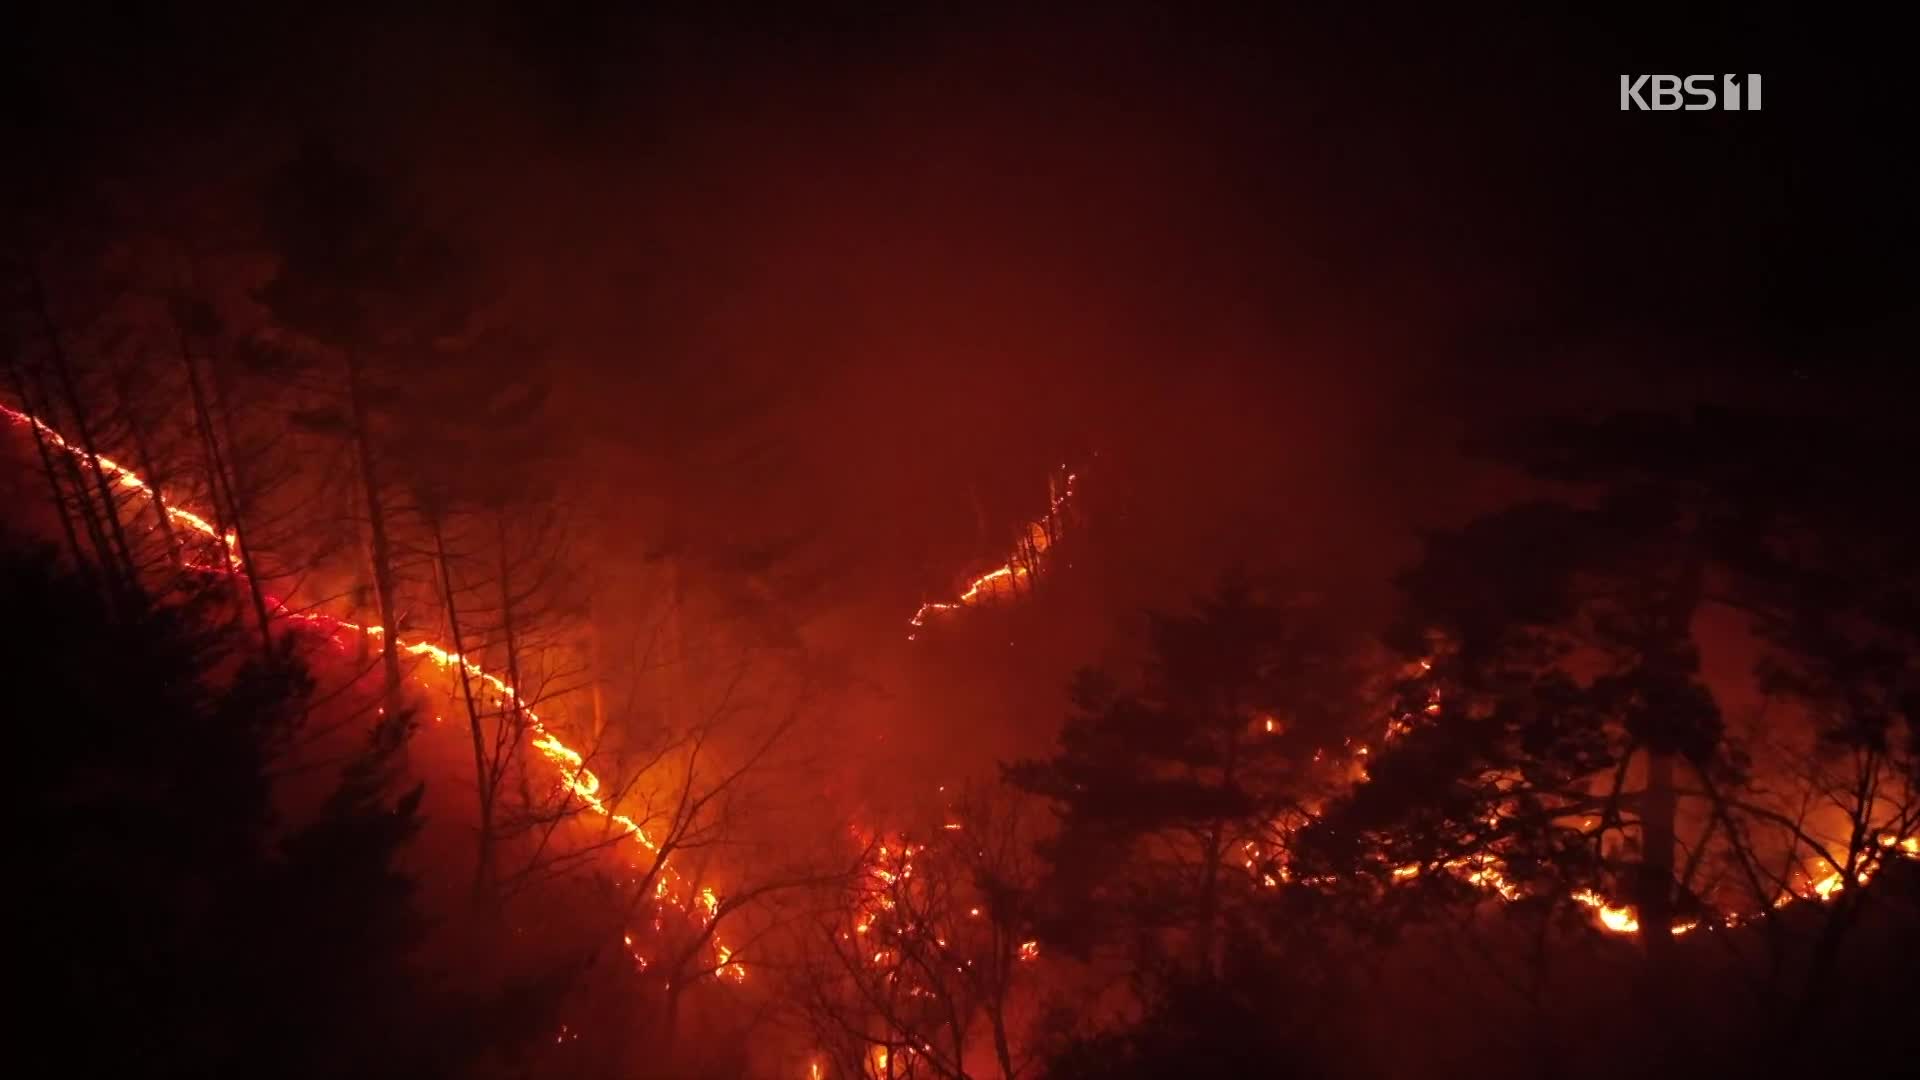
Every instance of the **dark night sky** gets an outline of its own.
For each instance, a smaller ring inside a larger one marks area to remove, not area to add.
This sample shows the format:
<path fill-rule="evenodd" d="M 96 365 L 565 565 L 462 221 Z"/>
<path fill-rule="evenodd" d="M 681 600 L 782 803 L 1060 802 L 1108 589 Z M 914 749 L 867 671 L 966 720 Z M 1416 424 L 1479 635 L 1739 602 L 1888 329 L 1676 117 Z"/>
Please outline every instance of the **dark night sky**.
<path fill-rule="evenodd" d="M 1490 482 L 1449 453 L 1459 433 L 1500 416 L 1706 399 L 1790 400 L 1838 408 L 1897 409 L 1909 349 L 1913 167 L 1898 151 L 1913 98 L 1887 29 L 1866 15 L 1776 14 L 1745 5 L 1577 16 L 1533 10 L 1253 16 L 1132 10 L 1040 19 L 982 12 L 717 16 L 693 8 L 662 16 L 613 4 L 476 6 L 457 18 L 348 14 L 329 4 L 130 17 L 72 3 L 10 16 L 23 119 L 14 185 L 73 196 L 96 178 L 165 174 L 203 191 L 240 190 L 303 136 L 323 133 L 411 186 L 471 256 L 505 284 L 523 324 L 550 347 L 590 429 L 668 439 L 707 402 L 778 388 L 791 504 L 832 521 L 859 560 L 879 621 L 977 555 L 972 492 L 1008 521 L 1034 507 L 1043 462 L 1098 450 L 1124 474 L 1141 551 L 1181 550 L 1183 568 L 1130 601 L 1167 600 L 1233 557 L 1264 556 L 1334 579 L 1382 581 L 1418 531 L 1484 501 Z M 1617 112 L 1617 77 L 1622 71 L 1759 71 L 1767 80 L 1762 114 Z"/>

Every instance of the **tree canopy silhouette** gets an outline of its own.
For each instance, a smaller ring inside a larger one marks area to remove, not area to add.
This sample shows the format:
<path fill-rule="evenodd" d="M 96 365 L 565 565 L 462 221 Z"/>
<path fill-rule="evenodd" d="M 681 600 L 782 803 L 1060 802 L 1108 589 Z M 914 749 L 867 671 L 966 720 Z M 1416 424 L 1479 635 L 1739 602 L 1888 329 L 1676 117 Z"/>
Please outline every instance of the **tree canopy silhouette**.
<path fill-rule="evenodd" d="M 1276 848 L 1325 774 L 1328 748 L 1339 746 L 1357 715 L 1358 687 L 1352 642 L 1343 641 L 1323 608 L 1311 602 L 1277 603 L 1261 597 L 1246 583 L 1231 577 L 1189 614 L 1149 614 L 1146 659 L 1136 687 L 1124 688 L 1104 671 L 1080 671 L 1070 691 L 1074 707 L 1051 758 L 1014 764 L 1006 770 L 1011 784 L 1054 801 L 1061 820 L 1060 831 L 1046 845 L 1063 914 L 1059 928 L 1085 945 L 1098 920 L 1086 918 L 1089 911 L 1107 911 L 1137 927 L 1184 927 L 1192 930 L 1191 952 L 1202 971 L 1215 966 L 1219 926 L 1232 894 L 1259 880 L 1242 869 Z"/>
<path fill-rule="evenodd" d="M 21 969 L 35 973 L 19 1019 L 44 1033 L 59 1032 L 64 1071 L 90 1075 L 431 1075 L 525 1033 L 499 1024 L 483 1039 L 464 1029 L 472 1016 L 415 971 L 410 956 L 425 926 L 398 858 L 417 828 L 421 788 L 391 791 L 391 743 L 369 744 L 317 793 L 320 806 L 294 822 L 285 810 L 289 750 L 304 733 L 313 682 L 289 650 L 267 659 L 233 619 L 231 593 L 216 587 L 117 607 L 41 552 L 0 542 L 0 602 L 7 639 L 0 653 L 11 714 L 35 726 L 33 763 L 16 778 L 28 815 L 20 861 L 34 884 L 18 891 Z"/>

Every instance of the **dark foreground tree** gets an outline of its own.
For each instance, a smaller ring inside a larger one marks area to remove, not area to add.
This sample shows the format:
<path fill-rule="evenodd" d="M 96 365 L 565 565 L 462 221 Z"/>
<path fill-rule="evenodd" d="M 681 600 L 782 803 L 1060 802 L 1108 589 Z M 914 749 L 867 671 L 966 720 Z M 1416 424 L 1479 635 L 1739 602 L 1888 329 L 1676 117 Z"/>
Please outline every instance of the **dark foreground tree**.
<path fill-rule="evenodd" d="M 0 612 L 4 612 L 0 675 L 22 758 L 15 781 L 27 811 L 15 864 L 25 883 L 17 888 L 15 972 L 29 989 L 15 1015 L 62 1072 L 80 1075 L 433 1076 L 512 1037 L 510 1025 L 470 1026 L 448 1000 L 430 995 L 408 959 L 423 926 L 396 860 L 416 828 L 420 789 L 391 792 L 390 745 L 368 745 L 343 769 L 304 773 L 311 783 L 281 777 L 310 709 L 311 679 L 289 652 L 263 662 L 256 640 L 232 629 L 229 590 L 116 607 L 43 555 L 0 541 Z"/>
<path fill-rule="evenodd" d="M 1066 1040 L 1049 1059 L 1046 1075 L 1053 1080 L 1182 1080 L 1189 1077 L 1282 1077 L 1328 1075 L 1325 1062 L 1310 1052 L 1311 1043 L 1299 1037 L 1301 1010 L 1283 989 L 1285 981 L 1257 983 L 1248 979 L 1200 980 L 1173 978 L 1157 987 L 1138 1024 Z"/>
<path fill-rule="evenodd" d="M 1642 946 L 1630 1028 L 1648 1054 L 1669 1056 L 1698 1041 L 1704 997 L 1689 997 L 1680 973 L 1699 970 L 1720 941 L 1741 960 L 1714 978 L 1741 977 L 1788 1052 L 1829 1043 L 1812 1021 L 1842 995 L 1832 976 L 1843 941 L 1869 907 L 1878 934 L 1912 916 L 1901 884 L 1862 888 L 1892 861 L 1915 826 L 1912 723 L 1920 626 L 1914 619 L 1916 529 L 1910 509 L 1884 500 L 1911 455 L 1907 436 L 1852 432 L 1817 420 L 1704 413 L 1693 416 L 1627 416 L 1515 435 L 1500 453 L 1552 487 L 1555 497 L 1508 508 L 1429 539 L 1423 560 L 1402 577 L 1404 682 L 1370 780 L 1330 806 L 1296 851 L 1313 889 L 1357 899 L 1386 924 L 1477 903 L 1513 914 L 1604 902 L 1618 941 Z M 1712 651 L 1756 660 L 1749 682 L 1706 662 Z M 1745 690 L 1764 692 L 1767 709 L 1731 710 Z"/>
<path fill-rule="evenodd" d="M 1017 763 L 1006 773 L 1011 784 L 1054 801 L 1062 823 L 1049 845 L 1058 936 L 1081 947 L 1130 936 L 1154 955 L 1175 941 L 1195 972 L 1218 971 L 1223 930 L 1252 893 L 1277 885 L 1281 870 L 1272 860 L 1331 778 L 1334 754 L 1354 721 L 1359 697 L 1354 648 L 1333 629 L 1326 611 L 1313 603 L 1272 603 L 1234 580 L 1197 604 L 1194 614 L 1149 616 L 1148 654 L 1137 686 L 1123 688 L 1103 672 L 1083 670 L 1072 689 L 1076 710 L 1064 727 L 1057 752 L 1046 760 Z"/>

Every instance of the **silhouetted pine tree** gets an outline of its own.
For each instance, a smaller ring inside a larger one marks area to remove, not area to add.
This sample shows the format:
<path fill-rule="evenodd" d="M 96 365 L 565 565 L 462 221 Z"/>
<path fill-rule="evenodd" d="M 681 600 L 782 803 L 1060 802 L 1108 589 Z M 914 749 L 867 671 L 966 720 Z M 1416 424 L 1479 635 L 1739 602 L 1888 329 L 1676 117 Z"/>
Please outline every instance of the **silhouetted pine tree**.
<path fill-rule="evenodd" d="M 454 1063 L 527 1034 L 496 1016 L 484 1030 L 466 1022 L 481 1002 L 459 1003 L 429 987 L 409 959 L 425 927 L 397 858 L 417 829 L 421 788 L 394 792 L 392 727 L 382 726 L 315 815 L 299 824 L 281 820 L 277 779 L 308 714 L 312 683 L 301 663 L 284 650 L 268 660 L 227 610 L 236 600 L 224 587 L 162 601 L 111 602 L 42 553 L 0 542 L 0 677 L 27 766 L 16 771 L 15 789 L 26 811 L 17 864 L 33 884 L 16 891 L 16 972 L 32 988 L 15 1012 L 60 1071 L 76 1075 L 442 1076 Z"/>
<path fill-rule="evenodd" d="M 1185 933 L 1196 970 L 1214 970 L 1224 912 L 1262 882 L 1260 864 L 1271 858 L 1289 824 L 1300 821 L 1304 803 L 1327 775 L 1322 768 L 1357 714 L 1358 690 L 1352 648 L 1331 629 L 1325 612 L 1308 603 L 1285 606 L 1265 601 L 1244 583 L 1230 580 L 1187 615 L 1149 615 L 1148 657 L 1137 688 L 1123 689 L 1105 672 L 1082 670 L 1071 688 L 1074 707 L 1053 757 L 1010 765 L 1006 778 L 1017 787 L 1053 800 L 1062 819 L 1059 834 L 1049 842 L 1061 932 L 1085 945 L 1104 932 L 1176 930 Z"/>

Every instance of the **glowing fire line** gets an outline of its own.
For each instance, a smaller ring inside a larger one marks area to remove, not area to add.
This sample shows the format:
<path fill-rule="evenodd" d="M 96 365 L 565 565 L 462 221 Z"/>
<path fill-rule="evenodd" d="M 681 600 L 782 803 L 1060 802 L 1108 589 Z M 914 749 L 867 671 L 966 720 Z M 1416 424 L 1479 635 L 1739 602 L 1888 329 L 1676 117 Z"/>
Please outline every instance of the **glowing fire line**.
<path fill-rule="evenodd" d="M 601 779 L 585 765 L 585 757 L 553 734 L 536 713 L 505 680 L 470 659 L 426 641 L 395 640 L 397 650 L 426 659 L 445 671 L 457 666 L 491 690 L 500 704 L 516 704 L 526 721 L 532 747 L 557 768 L 563 786 L 586 807 L 605 818 L 649 851 L 658 854 L 659 848 L 640 823 L 615 811 L 600 797 Z M 84 461 L 91 460 L 119 487 L 134 492 L 164 507 L 166 515 L 174 523 L 223 545 L 229 565 L 223 571 L 232 574 L 242 570 L 235 534 L 230 530 L 223 535 L 207 520 L 163 498 L 150 483 L 129 468 L 103 455 L 89 455 L 39 418 L 0 404 L 0 412 L 16 423 L 33 426 L 47 443 Z M 708 924 L 718 915 L 719 900 L 710 887 L 700 891 L 698 913 L 691 910 L 683 895 L 668 895 L 668 882 L 685 887 L 680 875 L 662 862 L 656 895 Z M 366 635 L 385 636 L 386 628 L 321 614 L 292 611 L 279 600 L 271 601 L 277 616 Z M 714 937 L 715 972 L 737 980 L 745 978 L 745 968 L 738 962 L 729 962 L 732 951 Z M 644 968 L 644 958 L 634 955 Z"/>
<path fill-rule="evenodd" d="M 1446 872 L 1459 880 L 1512 903 L 1526 894 L 1503 875 L 1492 857 L 1481 855 L 1456 857 L 1430 866 L 1412 863 L 1392 868 L 1390 877 L 1394 883 L 1407 882 L 1431 870 Z M 1573 891 L 1568 898 L 1591 911 L 1595 925 L 1610 933 L 1628 935 L 1640 932 L 1638 909 L 1633 903 L 1617 902 L 1593 890 L 1584 888 Z M 1864 887 L 1886 859 L 1920 857 L 1920 837 L 1882 830 L 1877 836 L 1877 850 L 1868 849 L 1856 867 L 1855 883 Z M 1814 855 L 1819 862 L 1829 864 L 1830 872 L 1818 879 L 1804 866 L 1798 871 L 1808 883 L 1804 892 L 1789 884 L 1774 899 L 1771 907 L 1780 908 L 1797 901 L 1825 902 L 1847 886 L 1845 873 L 1833 867 L 1826 856 Z M 1261 844 L 1248 840 L 1242 845 L 1241 862 L 1245 871 L 1258 877 L 1261 885 L 1270 889 L 1294 880 L 1281 848 L 1282 861 L 1277 866 L 1261 861 L 1264 854 Z M 1371 782 L 1365 763 L 1372 749 L 1366 744 L 1349 740 L 1351 778 L 1358 783 Z M 1385 740 L 1390 743 L 1413 728 L 1410 719 L 1397 716 L 1386 725 Z M 1443 712 L 1438 690 L 1430 690 L 1428 700 L 1420 711 L 1432 718 Z M 1260 729 L 1269 735 L 1279 734 L 1286 726 L 1270 716 L 1257 717 Z M 1731 927 L 1745 921 L 1739 914 L 1722 913 L 1712 925 Z M 1677 937 L 1702 925 L 1697 920 L 1673 924 L 1671 931 Z M 1405 672 L 1416 676 L 1433 670 L 1431 660 L 1421 660 Z M 1320 810 L 1318 805 L 1307 810 L 1308 818 L 1318 818 Z M 1322 761 L 1322 752 L 1316 751 L 1314 761 Z"/>
<path fill-rule="evenodd" d="M 585 765 L 584 756 L 558 738 L 505 680 L 461 655 L 428 642 L 397 639 L 396 649 L 426 659 L 445 671 L 457 666 L 492 690 L 498 702 L 517 704 L 530 732 L 530 745 L 555 767 L 565 789 L 652 853 L 660 848 L 638 821 L 616 812 L 600 797 L 601 779 Z M 909 621 L 914 629 L 924 627 L 929 616 L 972 606 L 1032 573 L 1031 561 L 1049 551 L 1056 536 L 1061 512 L 1073 495 L 1074 473 L 1066 473 L 1062 488 L 1051 498 L 1047 516 L 1027 525 L 1027 557 L 1016 554 L 999 567 L 974 579 L 953 602 L 923 602 Z M 222 545 L 229 563 L 224 572 L 239 573 L 242 565 L 233 531 L 223 534 L 209 521 L 166 500 L 139 474 L 104 455 L 91 456 L 40 419 L 0 403 L 0 411 L 14 422 L 34 427 L 51 446 L 93 463 L 118 486 L 162 504 L 169 520 Z M 1632 934 L 1640 929 L 1634 907 L 1615 903 L 1584 889 L 1571 898 L 1594 911 L 1596 922 L 1611 933 Z M 696 914 L 682 895 L 668 895 L 669 881 L 685 886 L 679 874 L 663 863 L 655 895 L 709 924 L 718 914 L 718 899 L 710 888 L 701 890 Z M 385 636 L 386 628 L 315 613 L 294 612 L 276 599 L 273 609 L 282 617 L 369 635 Z M 1493 867 L 1477 866 L 1463 874 L 1465 880 L 1506 896 L 1512 888 Z M 739 980 L 745 978 L 745 969 L 716 937 L 713 942 L 717 973 Z M 1826 900 L 1845 887 L 1844 873 L 1835 870 L 1810 886 L 1809 899 Z M 1884 836 L 1879 841 L 1889 855 L 1920 856 L 1917 838 Z M 1416 875 L 1419 867 L 1395 870 L 1396 880 Z M 1864 885 L 1873 871 L 1871 863 L 1858 873 L 1858 884 Z M 1790 891 L 1776 900 L 1776 907 L 1797 897 Z M 1691 923 L 1674 927 L 1675 935 L 1695 928 Z M 1274 732 L 1274 722 L 1268 718 L 1264 730 Z M 644 967 L 647 961 L 636 953 L 633 958 Z M 1435 702 L 1426 711 L 1439 712 Z M 1022 959 L 1031 959 L 1023 945 Z"/>
<path fill-rule="evenodd" d="M 928 617 L 974 606 L 986 597 L 997 597 L 1003 587 L 1012 588 L 1033 574 L 1033 562 L 1048 552 L 1057 538 L 1061 520 L 1061 513 L 1073 496 L 1073 486 L 1077 476 L 1062 465 L 1063 482 L 1058 491 L 1051 495 L 1048 511 L 1044 518 L 1026 524 L 1026 554 L 1017 551 L 1000 566 L 973 579 L 955 600 L 942 602 L 930 601 L 921 604 L 909 621 L 914 632 L 909 632 L 908 639 L 915 640 L 919 629 L 927 625 Z"/>

